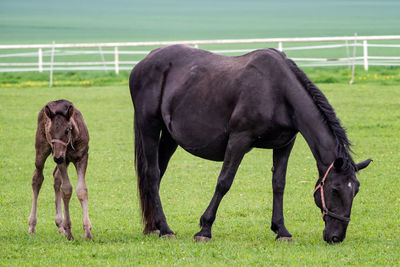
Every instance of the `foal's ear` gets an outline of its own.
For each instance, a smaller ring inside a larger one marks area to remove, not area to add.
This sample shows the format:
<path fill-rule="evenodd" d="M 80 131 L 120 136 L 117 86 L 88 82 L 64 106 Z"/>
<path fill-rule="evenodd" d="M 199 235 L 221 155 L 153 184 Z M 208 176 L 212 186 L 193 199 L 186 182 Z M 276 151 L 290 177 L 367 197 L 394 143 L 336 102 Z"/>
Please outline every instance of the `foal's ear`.
<path fill-rule="evenodd" d="M 334 162 L 334 167 L 337 171 L 338 170 L 342 169 L 344 163 L 344 159 L 340 157 L 341 158 L 337 158 Z"/>
<path fill-rule="evenodd" d="M 367 160 L 360 162 L 356 164 L 356 171 L 362 170 L 363 169 L 367 167 L 373 160 L 371 159 L 367 159 Z"/>
<path fill-rule="evenodd" d="M 73 116 L 74 110 L 74 109 L 73 105 L 70 105 L 68 108 L 66 115 L 67 120 L 71 120 L 69 119 Z"/>
<path fill-rule="evenodd" d="M 46 115 L 51 119 L 53 118 L 55 114 L 51 111 L 49 106 L 47 104 L 45 107 L 45 111 L 44 109 Z"/>

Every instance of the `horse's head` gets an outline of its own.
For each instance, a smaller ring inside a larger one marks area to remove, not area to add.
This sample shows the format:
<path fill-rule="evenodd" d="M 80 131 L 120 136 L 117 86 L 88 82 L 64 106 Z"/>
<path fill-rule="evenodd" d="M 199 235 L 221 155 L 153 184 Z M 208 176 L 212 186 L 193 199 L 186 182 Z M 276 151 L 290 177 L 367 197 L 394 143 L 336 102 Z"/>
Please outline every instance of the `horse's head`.
<path fill-rule="evenodd" d="M 74 108 L 71 102 L 63 100 L 61 101 L 56 101 L 48 103 L 45 107 L 45 114 L 51 121 L 46 128 L 46 134 L 50 143 L 51 143 L 54 160 L 58 165 L 64 162 L 66 158 L 66 151 L 68 146 L 71 142 L 72 138 L 73 122 L 71 118 L 74 112 Z"/>
<path fill-rule="evenodd" d="M 343 241 L 345 237 L 348 224 L 350 220 L 350 217 L 353 200 L 357 193 L 358 193 L 360 184 L 356 177 L 356 172 L 368 166 L 372 160 L 368 159 L 355 165 L 355 169 L 352 165 L 345 166 L 343 158 L 338 158 L 330 166 L 323 177 L 318 182 L 314 191 L 314 199 L 317 206 L 321 209 L 323 218 L 325 222 L 325 228 L 323 232 L 323 237 L 326 242 L 330 243 L 334 243 Z"/>

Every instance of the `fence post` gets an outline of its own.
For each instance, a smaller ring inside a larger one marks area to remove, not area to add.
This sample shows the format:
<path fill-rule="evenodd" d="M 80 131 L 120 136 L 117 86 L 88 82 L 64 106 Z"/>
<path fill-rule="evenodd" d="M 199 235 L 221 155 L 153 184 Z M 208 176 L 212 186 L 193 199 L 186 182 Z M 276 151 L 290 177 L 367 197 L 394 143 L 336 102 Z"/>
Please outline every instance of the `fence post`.
<path fill-rule="evenodd" d="M 367 71 L 368 71 L 368 49 L 367 40 L 364 40 L 363 43 L 363 49 L 364 65 L 364 70 Z"/>
<path fill-rule="evenodd" d="M 50 71 L 50 76 L 49 87 L 52 87 L 53 83 L 53 67 L 54 61 L 55 45 L 55 41 L 53 41 L 51 54 Z"/>
<path fill-rule="evenodd" d="M 39 48 L 38 51 L 38 70 L 39 72 L 43 72 L 43 61 L 42 48 Z"/>
<path fill-rule="evenodd" d="M 281 41 L 279 41 L 278 44 L 278 50 L 282 52 L 283 50 L 283 45 Z"/>
<path fill-rule="evenodd" d="M 119 62 L 118 47 L 116 46 L 114 47 L 115 61 L 115 72 L 118 76 L 119 72 Z"/>

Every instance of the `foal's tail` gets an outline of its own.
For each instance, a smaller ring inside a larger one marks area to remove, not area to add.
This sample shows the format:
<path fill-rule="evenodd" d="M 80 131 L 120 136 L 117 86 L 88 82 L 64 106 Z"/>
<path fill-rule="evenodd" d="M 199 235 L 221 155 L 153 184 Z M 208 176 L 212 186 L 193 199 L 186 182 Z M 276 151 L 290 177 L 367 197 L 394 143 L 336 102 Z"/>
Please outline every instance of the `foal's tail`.
<path fill-rule="evenodd" d="M 149 233 L 153 230 L 155 230 L 154 215 L 154 211 L 150 193 L 150 185 L 146 178 L 145 169 L 147 166 L 144 156 L 143 145 L 141 131 L 137 121 L 136 112 L 135 115 L 134 123 L 135 141 L 135 167 L 137 175 L 137 180 L 138 188 L 140 203 L 142 214 L 142 221 L 146 228 L 142 232 L 146 234 Z"/>

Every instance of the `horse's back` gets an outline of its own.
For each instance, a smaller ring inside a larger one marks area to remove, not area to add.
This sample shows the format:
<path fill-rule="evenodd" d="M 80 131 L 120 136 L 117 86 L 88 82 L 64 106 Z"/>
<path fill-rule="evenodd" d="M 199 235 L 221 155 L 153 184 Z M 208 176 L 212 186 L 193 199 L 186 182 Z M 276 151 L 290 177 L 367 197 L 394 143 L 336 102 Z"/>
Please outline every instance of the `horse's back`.
<path fill-rule="evenodd" d="M 232 57 L 217 55 L 210 52 L 179 45 L 158 49 L 150 54 L 134 68 L 131 77 L 131 94 L 136 110 L 143 113 L 143 107 L 147 106 L 146 111 L 160 115 L 165 126 L 176 142 L 191 153 L 208 159 L 223 160 L 227 142 L 232 131 L 254 131 L 254 135 L 261 136 L 269 129 L 279 128 L 272 121 L 277 112 L 286 113 L 279 104 L 279 100 L 282 96 L 275 75 L 284 73 L 285 63 L 282 55 L 274 50 L 260 50 L 238 57 Z M 287 115 L 283 115 L 284 120 L 288 121 Z"/>

